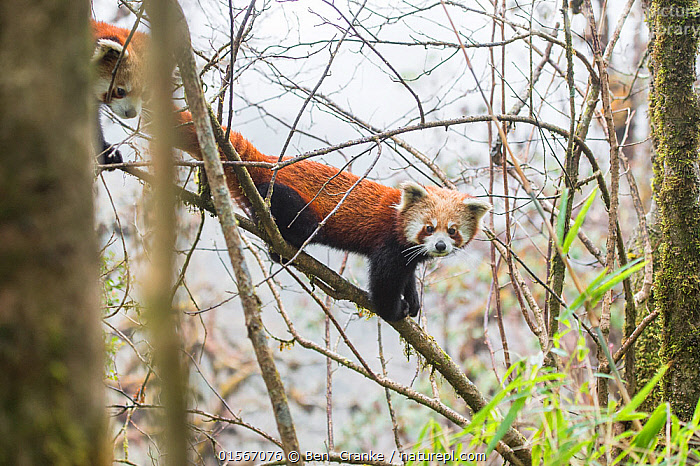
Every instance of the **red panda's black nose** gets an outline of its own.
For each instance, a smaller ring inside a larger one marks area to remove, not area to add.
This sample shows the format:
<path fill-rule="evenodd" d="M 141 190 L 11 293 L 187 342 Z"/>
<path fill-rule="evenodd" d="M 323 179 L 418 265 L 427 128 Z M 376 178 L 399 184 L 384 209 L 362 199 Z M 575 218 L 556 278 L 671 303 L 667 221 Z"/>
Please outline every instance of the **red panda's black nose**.
<path fill-rule="evenodd" d="M 438 252 L 442 252 L 446 250 L 447 247 L 445 242 L 441 240 L 435 244 L 435 248 Z"/>
<path fill-rule="evenodd" d="M 132 118 L 136 117 L 137 113 L 135 109 L 132 108 L 127 110 L 126 109 L 125 114 L 126 118 Z"/>

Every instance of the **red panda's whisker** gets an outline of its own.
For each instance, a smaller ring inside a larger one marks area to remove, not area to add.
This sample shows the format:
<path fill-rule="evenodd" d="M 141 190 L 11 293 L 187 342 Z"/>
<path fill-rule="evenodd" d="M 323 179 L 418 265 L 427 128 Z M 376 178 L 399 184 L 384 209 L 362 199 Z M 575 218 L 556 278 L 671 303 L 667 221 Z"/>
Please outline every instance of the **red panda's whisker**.
<path fill-rule="evenodd" d="M 405 255 L 409 255 L 417 249 L 419 249 L 425 247 L 421 244 L 417 244 L 406 248 L 402 251 Z"/>
<path fill-rule="evenodd" d="M 404 250 L 403 253 L 406 256 L 407 260 L 407 264 L 410 264 L 413 260 L 419 256 L 425 251 L 425 247 L 421 244 L 420 244 Z"/>
<path fill-rule="evenodd" d="M 487 209 L 475 213 L 464 209 L 465 202 L 470 196 L 448 189 L 422 186 L 410 181 L 402 183 L 398 189 L 384 185 L 342 170 L 310 160 L 305 159 L 282 167 L 276 174 L 270 209 L 284 239 L 298 247 L 307 243 L 315 243 L 363 255 L 369 259 L 369 291 L 377 313 L 386 320 L 391 322 L 418 315 L 420 299 L 415 286 L 415 271 L 418 264 L 455 247 L 454 240 L 444 237 L 438 248 L 438 239 L 428 244 L 417 244 L 420 230 L 426 226 L 423 217 L 428 217 L 433 230 L 439 225 L 448 225 L 447 230 L 463 221 L 478 221 Z M 201 160 L 202 156 L 197 140 L 195 128 L 189 124 L 193 118 L 188 111 L 178 114 L 179 147 Z M 243 161 L 252 162 L 278 163 L 278 157 L 264 155 L 239 133 L 231 132 L 229 140 Z M 266 197 L 273 181 L 271 171 L 266 168 L 249 167 L 249 173 L 259 193 Z M 230 193 L 245 210 L 251 213 L 253 209 L 233 175 L 229 182 Z M 336 192 L 351 192 L 342 209 L 338 209 Z M 368 235 L 357 227 L 370 218 L 373 234 Z M 323 227 L 321 236 L 314 237 L 308 233 L 318 231 L 319 227 Z M 334 221 L 324 223 L 331 215 Z"/>

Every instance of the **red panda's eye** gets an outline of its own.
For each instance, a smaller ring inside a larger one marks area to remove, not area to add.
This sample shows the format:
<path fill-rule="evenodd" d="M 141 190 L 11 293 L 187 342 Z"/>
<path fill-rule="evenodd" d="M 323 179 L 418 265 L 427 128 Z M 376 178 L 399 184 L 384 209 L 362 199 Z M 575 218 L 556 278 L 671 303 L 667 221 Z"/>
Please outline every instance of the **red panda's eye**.
<path fill-rule="evenodd" d="M 127 92 L 126 91 L 124 88 L 118 87 L 116 89 L 115 87 L 113 94 L 115 98 L 121 98 L 125 97 Z"/>
<path fill-rule="evenodd" d="M 435 228 L 431 225 L 427 225 L 426 227 L 426 231 L 428 234 L 432 234 L 435 230 Z"/>
<path fill-rule="evenodd" d="M 456 229 L 453 227 L 449 227 L 447 231 L 450 236 L 452 236 L 456 234 Z"/>

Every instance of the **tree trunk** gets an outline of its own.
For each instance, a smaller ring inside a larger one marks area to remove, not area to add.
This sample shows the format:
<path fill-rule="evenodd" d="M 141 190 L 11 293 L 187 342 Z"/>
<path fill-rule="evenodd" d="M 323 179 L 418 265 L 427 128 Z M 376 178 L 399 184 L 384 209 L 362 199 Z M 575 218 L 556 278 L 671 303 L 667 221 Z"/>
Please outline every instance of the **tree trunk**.
<path fill-rule="evenodd" d="M 634 351 L 634 363 L 631 371 L 625 358 L 625 378 L 628 384 L 627 390 L 631 393 L 635 393 L 654 377 L 663 364 L 661 353 L 663 333 L 662 317 L 658 317 L 650 323 L 639 337 L 630 351 Z M 654 275 L 659 271 L 660 256 L 658 250 L 661 239 L 660 222 L 658 218 L 658 206 L 653 203 L 646 217 L 650 240 L 653 252 Z M 647 300 L 638 306 L 635 321 L 625 321 L 625 334 L 630 335 L 637 326 L 651 313 L 656 309 L 653 289 Z M 644 248 L 642 234 L 638 227 L 631 236 L 628 251 L 633 257 L 644 257 Z M 640 408 L 644 411 L 652 412 L 659 403 L 663 401 L 662 390 L 656 389 L 648 396 Z M 632 282 L 635 293 L 643 287 L 644 275 L 645 270 L 641 270 L 633 276 Z"/>
<path fill-rule="evenodd" d="M 689 421 L 700 395 L 700 274 L 700 224 L 698 156 L 698 123 L 700 108 L 694 87 L 696 54 L 698 42 L 695 32 L 699 10 L 697 0 L 653 0 L 648 12 L 650 25 L 654 36 L 650 48 L 653 79 L 650 95 L 650 113 L 652 134 L 655 151 L 653 188 L 658 205 L 661 230 L 661 241 L 658 252 L 659 261 L 656 266 L 654 299 L 662 320 L 662 360 L 671 365 L 663 384 L 663 398 L 671 403 L 674 412 L 682 420 Z"/>
<path fill-rule="evenodd" d="M 104 353 L 99 324 L 97 289 L 98 266 L 93 223 L 92 183 L 92 139 L 89 92 L 90 35 L 88 31 L 89 3 L 59 0 L 33 1 L 0 2 L 0 211 L 0 397 L 0 464 L 17 465 L 59 464 L 64 465 L 107 465 L 111 459 L 111 448 L 107 445 L 102 380 Z"/>

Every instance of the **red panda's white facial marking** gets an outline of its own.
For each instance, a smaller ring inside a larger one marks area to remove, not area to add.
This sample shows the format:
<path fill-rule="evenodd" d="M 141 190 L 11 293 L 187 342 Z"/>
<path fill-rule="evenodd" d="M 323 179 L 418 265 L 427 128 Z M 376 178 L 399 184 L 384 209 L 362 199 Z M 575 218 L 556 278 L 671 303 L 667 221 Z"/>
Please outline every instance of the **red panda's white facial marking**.
<path fill-rule="evenodd" d="M 98 101 L 108 105 L 120 118 L 135 118 L 140 112 L 142 107 L 143 83 L 144 79 L 140 72 L 142 67 L 136 62 L 136 58 L 131 55 L 128 50 L 124 50 L 122 44 L 115 40 L 109 39 L 99 39 L 97 43 L 92 59 L 93 66 L 97 72 L 93 88 L 94 94 Z M 123 56 L 112 83 L 112 72 L 123 50 Z M 110 84 L 112 84 L 111 94 L 108 94 L 110 90 Z"/>
<path fill-rule="evenodd" d="M 446 226 L 440 223 L 436 218 L 430 219 L 428 225 L 422 229 L 421 234 L 418 235 L 416 242 L 424 246 L 424 251 L 432 256 L 444 256 L 450 254 L 454 248 L 459 247 L 461 238 L 458 238 L 456 232 L 457 230 L 453 228 L 451 230 L 455 232 L 453 235 L 450 235 Z"/>
<path fill-rule="evenodd" d="M 426 188 L 412 182 L 408 182 L 401 185 L 402 193 L 401 203 L 396 206 L 405 238 L 410 243 L 416 245 L 408 249 L 409 260 L 421 253 L 435 257 L 445 256 L 468 243 L 478 231 L 480 225 L 480 221 L 484 214 L 491 210 L 491 205 L 487 202 L 479 200 L 453 190 L 432 187 Z"/>

